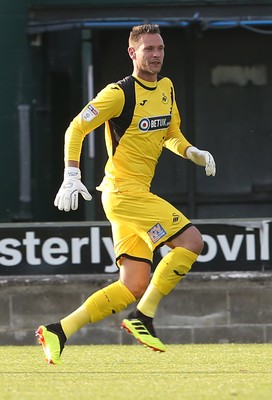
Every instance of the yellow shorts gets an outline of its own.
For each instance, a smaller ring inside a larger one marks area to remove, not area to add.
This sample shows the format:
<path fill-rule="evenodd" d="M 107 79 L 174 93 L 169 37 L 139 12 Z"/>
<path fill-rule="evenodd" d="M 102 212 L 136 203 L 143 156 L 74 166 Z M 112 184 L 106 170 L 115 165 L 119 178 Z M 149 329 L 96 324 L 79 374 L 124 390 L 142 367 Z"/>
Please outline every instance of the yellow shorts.
<path fill-rule="evenodd" d="M 152 265 L 154 250 L 180 233 L 191 225 L 190 221 L 177 209 L 168 202 L 161 198 L 149 192 L 136 194 L 112 192 L 102 192 L 102 202 L 106 215 L 112 226 L 112 233 L 117 265 L 119 259 L 123 256 L 141 261 L 146 261 Z"/>

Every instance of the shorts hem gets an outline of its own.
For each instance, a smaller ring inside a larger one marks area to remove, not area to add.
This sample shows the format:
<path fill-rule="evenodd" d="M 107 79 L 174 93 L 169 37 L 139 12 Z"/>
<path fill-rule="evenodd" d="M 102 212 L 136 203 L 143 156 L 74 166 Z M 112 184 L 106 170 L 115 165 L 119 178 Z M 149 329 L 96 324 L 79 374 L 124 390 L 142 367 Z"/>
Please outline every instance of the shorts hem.
<path fill-rule="evenodd" d="M 167 243 L 168 242 L 172 240 L 176 237 L 178 236 L 190 227 L 194 225 L 190 222 L 173 235 L 170 237 L 165 241 L 159 244 L 155 249 L 155 250 L 161 247 Z"/>
<path fill-rule="evenodd" d="M 138 261 L 145 262 L 149 264 L 150 264 L 151 267 L 153 267 L 153 262 L 150 260 L 142 257 L 132 256 L 126 253 L 123 253 L 119 255 L 116 259 L 116 264 L 119 269 L 118 263 L 117 263 L 120 258 L 125 257 L 132 260 Z"/>

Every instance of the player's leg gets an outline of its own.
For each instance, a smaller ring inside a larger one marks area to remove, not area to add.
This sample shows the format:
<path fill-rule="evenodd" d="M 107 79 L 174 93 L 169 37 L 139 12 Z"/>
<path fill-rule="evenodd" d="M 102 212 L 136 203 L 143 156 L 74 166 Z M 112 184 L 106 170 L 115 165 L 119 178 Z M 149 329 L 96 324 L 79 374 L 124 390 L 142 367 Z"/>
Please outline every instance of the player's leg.
<path fill-rule="evenodd" d="M 120 272 L 120 277 L 126 285 L 135 295 L 136 292 L 139 298 L 142 296 L 146 289 L 150 279 L 150 275 L 151 267 L 149 263 L 138 262 L 129 258 L 124 257 L 121 259 Z M 165 347 L 163 344 L 156 336 L 152 321 L 149 318 L 148 321 L 144 321 L 137 319 L 132 318 L 131 320 L 124 319 L 122 323 L 122 327 L 129 333 L 133 334 L 136 339 L 142 344 L 151 348 L 156 351 L 165 351 Z M 137 280 L 138 284 L 135 288 L 136 281 L 135 280 L 135 276 L 138 276 Z M 142 277 L 141 282 L 139 281 L 139 277 Z"/>
<path fill-rule="evenodd" d="M 60 364 L 61 360 L 60 356 L 66 341 L 76 332 L 88 323 L 95 323 L 103 319 L 112 314 L 120 312 L 142 295 L 148 286 L 153 255 L 151 251 L 143 240 L 133 233 L 130 228 L 115 221 L 112 223 L 112 227 L 115 249 L 117 256 L 117 264 L 120 269 L 120 279 L 104 288 L 94 293 L 76 310 L 57 323 L 39 327 L 37 331 L 38 340 L 42 344 L 46 358 L 49 363 Z M 138 253 L 141 257 L 136 257 Z"/>
<path fill-rule="evenodd" d="M 95 323 L 111 315 L 119 312 L 126 308 L 130 304 L 136 300 L 136 298 L 132 292 L 127 288 L 121 280 L 119 280 L 92 294 L 80 307 L 57 323 L 39 327 L 36 332 L 39 341 L 43 346 L 44 352 L 48 363 L 57 364 L 61 364 L 61 359 L 60 357 L 66 341 L 68 339 L 81 328 L 89 323 Z"/>
<path fill-rule="evenodd" d="M 202 238 L 196 227 L 190 226 L 188 229 L 167 243 L 172 248 L 162 259 L 159 263 L 156 268 L 149 286 L 147 290 L 141 299 L 137 307 L 140 312 L 152 318 L 154 318 L 158 305 L 161 299 L 172 291 L 180 280 L 189 272 L 193 264 L 202 250 L 203 244 Z"/>
<path fill-rule="evenodd" d="M 154 243 L 166 243 L 171 249 L 169 253 L 162 259 L 156 268 L 149 286 L 138 304 L 137 309 L 128 316 L 127 320 L 123 320 L 123 324 L 128 325 L 131 319 L 138 319 L 145 325 L 151 325 L 159 303 L 161 299 L 172 291 L 177 284 L 189 271 L 202 250 L 203 242 L 201 235 L 197 228 L 192 225 L 189 220 L 171 205 L 160 198 L 154 199 L 153 210 L 159 215 L 157 224 L 147 230 L 150 238 Z M 162 210 L 159 214 L 157 209 Z M 168 235 L 163 232 L 170 232 Z"/>
<path fill-rule="evenodd" d="M 75 333 L 84 326 L 90 323 L 95 323 L 113 314 L 118 313 L 126 308 L 130 304 L 143 294 L 150 280 L 150 264 L 130 260 L 129 264 L 124 263 L 120 267 L 120 279 L 104 288 L 92 294 L 80 307 L 57 323 L 39 327 L 36 333 L 38 337 L 39 342 L 43 345 L 43 349 L 48 363 L 57 364 L 61 364 L 61 354 L 66 341 Z"/>

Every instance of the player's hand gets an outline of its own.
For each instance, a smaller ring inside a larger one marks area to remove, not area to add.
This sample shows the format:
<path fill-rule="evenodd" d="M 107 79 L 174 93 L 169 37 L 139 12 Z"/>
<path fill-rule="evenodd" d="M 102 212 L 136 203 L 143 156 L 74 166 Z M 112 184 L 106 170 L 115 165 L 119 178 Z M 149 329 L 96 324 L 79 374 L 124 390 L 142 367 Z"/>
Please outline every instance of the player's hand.
<path fill-rule="evenodd" d="M 187 158 L 194 162 L 196 164 L 205 167 L 205 171 L 207 176 L 211 176 L 209 175 L 215 176 L 216 172 L 216 165 L 213 157 L 208 151 L 200 150 L 197 148 L 192 146 L 187 149 L 186 154 Z"/>
<path fill-rule="evenodd" d="M 71 210 L 76 210 L 78 207 L 78 194 L 80 193 L 84 199 L 89 201 L 93 199 L 91 195 L 81 181 L 81 172 L 79 168 L 73 167 L 66 167 L 64 170 L 64 179 L 62 184 L 58 192 L 54 201 L 54 205 L 60 210 L 63 210 L 67 212 Z"/>

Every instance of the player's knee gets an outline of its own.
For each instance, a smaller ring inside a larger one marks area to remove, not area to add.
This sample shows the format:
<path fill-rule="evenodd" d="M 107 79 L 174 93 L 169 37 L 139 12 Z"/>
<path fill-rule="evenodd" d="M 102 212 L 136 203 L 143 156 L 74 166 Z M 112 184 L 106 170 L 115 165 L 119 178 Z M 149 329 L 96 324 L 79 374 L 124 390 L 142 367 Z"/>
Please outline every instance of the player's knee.
<path fill-rule="evenodd" d="M 191 238 L 193 239 L 184 247 L 186 248 L 192 252 L 198 255 L 200 255 L 202 252 L 204 246 L 204 242 L 201 235 L 199 236 Z"/>
<path fill-rule="evenodd" d="M 204 246 L 204 242 L 202 236 L 200 232 L 195 226 L 192 226 L 175 238 L 169 243 L 172 248 L 178 247 L 182 247 L 187 249 L 198 255 L 202 252 Z"/>
<path fill-rule="evenodd" d="M 201 234 L 200 234 L 193 238 L 192 245 L 193 250 L 190 250 L 197 254 L 201 254 L 204 246 L 204 242 Z"/>
<path fill-rule="evenodd" d="M 191 235 L 188 237 L 187 238 L 187 246 L 184 247 L 197 254 L 201 254 L 202 251 L 204 246 L 204 242 L 201 234 L 198 229 L 197 229 L 194 227 L 192 227 L 193 229 L 190 230 Z"/>

